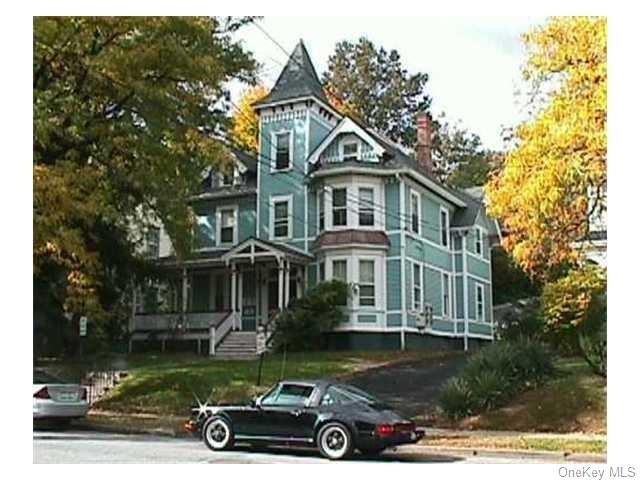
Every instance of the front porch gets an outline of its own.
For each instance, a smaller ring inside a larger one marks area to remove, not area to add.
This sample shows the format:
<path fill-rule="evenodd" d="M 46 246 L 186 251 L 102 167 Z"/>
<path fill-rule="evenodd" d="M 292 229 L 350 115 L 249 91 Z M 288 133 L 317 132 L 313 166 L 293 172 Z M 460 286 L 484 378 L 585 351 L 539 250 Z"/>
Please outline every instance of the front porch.
<path fill-rule="evenodd" d="M 212 356 L 230 332 L 257 332 L 261 326 L 268 329 L 274 314 L 285 308 L 293 298 L 298 298 L 304 291 L 306 265 L 312 257 L 285 246 L 252 238 L 227 251 L 212 258 L 204 258 L 173 265 L 169 269 L 174 274 L 165 286 L 153 286 L 151 294 L 138 291 L 138 295 L 155 297 L 155 302 L 136 301 L 130 327 L 133 341 L 143 341 L 151 337 L 163 339 L 163 350 L 167 340 L 196 340 L 198 353 L 203 352 L 202 341 L 208 342 L 207 352 Z"/>

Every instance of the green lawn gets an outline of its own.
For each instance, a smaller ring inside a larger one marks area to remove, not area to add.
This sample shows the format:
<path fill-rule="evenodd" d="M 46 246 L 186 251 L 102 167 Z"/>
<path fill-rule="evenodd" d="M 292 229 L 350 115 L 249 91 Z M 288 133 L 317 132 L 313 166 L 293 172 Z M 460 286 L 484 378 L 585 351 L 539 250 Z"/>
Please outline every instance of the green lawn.
<path fill-rule="evenodd" d="M 233 402 L 246 400 L 261 392 L 282 377 L 307 379 L 346 376 L 360 370 L 388 363 L 436 356 L 442 353 L 423 351 L 399 352 L 395 351 L 373 352 L 344 352 L 321 352 L 289 354 L 283 367 L 282 354 L 277 354 L 265 357 L 262 376 L 261 387 L 257 387 L 258 361 L 224 361 L 187 355 L 137 355 L 127 357 L 129 377 L 95 406 L 100 409 L 118 412 L 170 415 L 185 415 L 194 400 L 194 393 L 204 400 L 210 393 L 215 401 Z"/>
<path fill-rule="evenodd" d="M 506 406 L 480 415 L 469 417 L 457 423 L 456 427 L 471 429 L 502 430 L 567 433 L 572 432 L 581 432 L 599 434 L 606 434 L 606 379 L 594 374 L 583 359 L 560 359 L 557 363 L 557 376 L 541 387 L 522 393 Z"/>

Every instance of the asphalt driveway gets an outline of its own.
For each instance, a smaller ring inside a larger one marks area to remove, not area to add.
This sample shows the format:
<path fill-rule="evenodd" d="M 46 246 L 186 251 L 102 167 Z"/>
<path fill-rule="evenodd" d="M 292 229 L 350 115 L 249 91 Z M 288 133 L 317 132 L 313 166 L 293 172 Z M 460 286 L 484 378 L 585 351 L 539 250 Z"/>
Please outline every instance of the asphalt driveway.
<path fill-rule="evenodd" d="M 452 353 L 440 357 L 420 360 L 374 368 L 353 376 L 348 382 L 373 394 L 407 416 L 412 417 L 433 411 L 439 395 L 447 380 L 456 375 L 462 369 L 467 357 L 463 354 Z"/>

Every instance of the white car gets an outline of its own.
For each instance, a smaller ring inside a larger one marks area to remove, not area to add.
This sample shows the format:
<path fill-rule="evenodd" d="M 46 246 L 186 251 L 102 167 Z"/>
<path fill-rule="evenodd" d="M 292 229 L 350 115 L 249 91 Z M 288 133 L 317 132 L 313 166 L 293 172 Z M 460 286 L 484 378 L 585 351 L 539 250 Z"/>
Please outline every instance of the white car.
<path fill-rule="evenodd" d="M 33 379 L 33 419 L 53 419 L 65 421 L 69 421 L 74 418 L 84 417 L 89 409 L 89 404 L 87 400 L 87 391 L 85 387 L 77 384 L 70 384 L 52 376 L 41 370 L 35 369 Z"/>

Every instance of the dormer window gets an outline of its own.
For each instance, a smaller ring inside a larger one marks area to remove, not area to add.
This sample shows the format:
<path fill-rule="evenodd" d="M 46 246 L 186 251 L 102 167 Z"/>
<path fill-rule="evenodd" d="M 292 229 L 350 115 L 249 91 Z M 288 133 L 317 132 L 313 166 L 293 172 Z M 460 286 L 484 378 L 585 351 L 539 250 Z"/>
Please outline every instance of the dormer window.
<path fill-rule="evenodd" d="M 234 171 L 232 170 L 233 171 L 228 171 L 221 174 L 220 179 L 220 185 L 224 187 L 231 186 L 234 184 Z"/>
<path fill-rule="evenodd" d="M 275 171 L 282 171 L 291 168 L 292 158 L 292 136 L 291 132 L 275 133 L 275 154 L 273 159 L 272 168 Z"/>
<path fill-rule="evenodd" d="M 347 161 L 357 161 L 359 158 L 359 143 L 355 141 L 351 141 L 342 143 L 342 160 L 346 162 Z"/>

